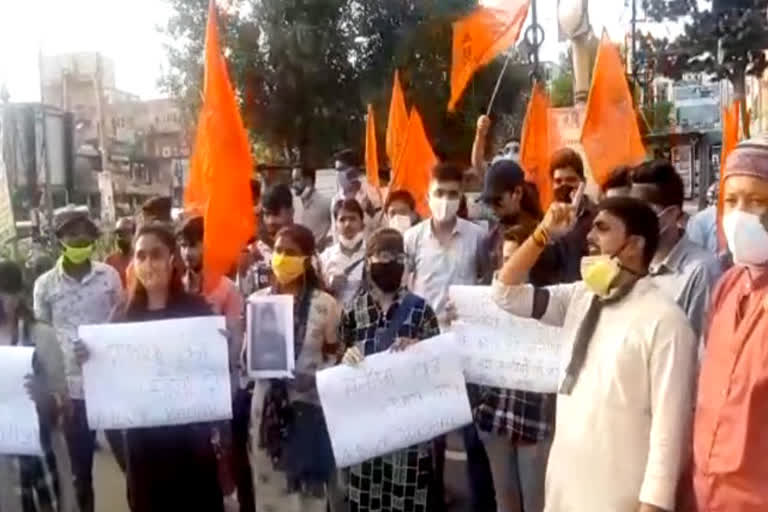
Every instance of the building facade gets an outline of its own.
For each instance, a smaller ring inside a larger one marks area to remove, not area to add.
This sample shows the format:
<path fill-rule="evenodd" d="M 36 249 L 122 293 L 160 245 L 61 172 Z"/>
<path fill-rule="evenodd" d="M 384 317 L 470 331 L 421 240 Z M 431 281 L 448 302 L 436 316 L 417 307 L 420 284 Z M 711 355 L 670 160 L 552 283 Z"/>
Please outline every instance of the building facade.
<path fill-rule="evenodd" d="M 170 195 L 179 198 L 184 172 L 188 165 L 189 145 L 179 109 L 171 99 L 160 99 L 145 101 L 116 87 L 114 65 L 111 60 L 97 53 L 81 53 L 43 57 L 41 73 L 44 103 L 73 114 L 74 170 L 69 202 L 88 204 L 95 213 L 100 209 L 100 194 L 98 173 L 102 171 L 101 137 L 105 146 L 107 169 L 111 174 L 117 216 L 134 213 L 138 204 L 154 195 Z"/>

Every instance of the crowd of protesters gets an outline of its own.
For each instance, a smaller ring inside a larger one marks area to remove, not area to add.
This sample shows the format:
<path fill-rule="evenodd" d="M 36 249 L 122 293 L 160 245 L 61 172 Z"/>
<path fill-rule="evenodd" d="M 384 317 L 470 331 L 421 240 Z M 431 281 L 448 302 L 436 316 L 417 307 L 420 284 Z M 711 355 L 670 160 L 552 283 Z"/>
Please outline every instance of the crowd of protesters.
<path fill-rule="evenodd" d="M 88 425 L 81 367 L 89 360 L 89 347 L 77 337 L 79 325 L 223 315 L 228 327 L 214 343 L 228 343 L 232 384 L 232 421 L 105 432 L 109 447 L 126 479 L 128 504 L 133 512 L 179 510 L 265 512 L 427 512 L 449 510 L 452 498 L 444 483 L 447 444 L 444 435 L 340 470 L 336 466 L 315 379 L 316 372 L 340 364 L 356 366 L 378 352 L 402 350 L 450 329 L 457 315 L 448 293 L 452 285 L 485 285 L 503 311 L 562 328 L 563 372 L 557 395 L 471 385 L 468 389 L 474 421 L 457 432 L 466 454 L 466 480 L 474 512 L 621 512 L 638 511 L 765 512 L 768 508 L 768 386 L 768 137 L 742 141 L 723 165 L 722 209 L 715 204 L 686 220 L 683 181 L 672 163 L 661 159 L 618 169 L 596 194 L 585 194 L 588 181 L 581 157 L 572 149 L 560 149 L 551 158 L 552 203 L 544 212 L 513 151 L 486 163 L 481 150 L 491 121 L 480 119 L 472 167 L 440 162 L 432 171 L 427 200 L 432 217 L 419 219 L 416 198 L 403 189 L 384 194 L 368 183 L 352 151 L 337 155 L 338 193 L 327 198 L 316 188 L 314 170 L 297 167 L 290 182 L 257 192 L 260 226 L 230 275 L 203 287 L 204 218 L 188 213 L 173 223 L 170 198 L 153 198 L 135 217 L 120 219 L 114 227 L 115 251 L 102 263 L 94 259 L 94 244 L 103 234 L 86 210 L 67 206 L 54 216 L 60 257 L 34 280 L 31 309 L 24 295 L 30 284 L 21 265 L 0 261 L 0 345 L 35 346 L 34 370 L 24 383 L 38 410 L 43 456 L 0 456 L 0 512 L 93 511 L 96 434 Z M 244 309 L 250 296 L 291 295 L 294 305 L 295 379 L 248 379 L 243 363 Z M 479 200 L 491 214 L 490 223 L 469 219 L 466 184 L 470 176 L 483 180 Z M 721 218 L 724 244 L 717 241 L 717 218 Z"/>

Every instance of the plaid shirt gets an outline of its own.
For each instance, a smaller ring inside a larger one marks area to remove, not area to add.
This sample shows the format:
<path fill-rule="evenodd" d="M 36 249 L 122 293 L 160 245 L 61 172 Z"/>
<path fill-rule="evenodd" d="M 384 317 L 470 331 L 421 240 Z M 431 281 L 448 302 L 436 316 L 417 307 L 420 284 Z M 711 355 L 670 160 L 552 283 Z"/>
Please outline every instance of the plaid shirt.
<path fill-rule="evenodd" d="M 554 395 L 490 387 L 478 387 L 479 398 L 473 409 L 474 419 L 479 430 L 500 436 L 507 437 L 514 443 L 535 443 L 549 438 L 553 432 L 554 410 Z"/>
<path fill-rule="evenodd" d="M 377 292 L 368 290 L 359 292 L 350 302 L 344 311 L 339 328 L 339 340 L 348 347 L 359 345 L 361 350 L 366 356 L 375 353 L 374 344 L 377 330 L 386 328 L 392 319 L 400 303 L 407 293 L 407 289 L 401 288 L 397 293 L 393 302 L 386 314 L 382 310 L 374 295 Z M 408 318 L 398 330 L 396 337 L 410 338 L 418 340 L 423 340 L 439 335 L 440 331 L 435 313 L 425 300 L 420 298 L 412 309 Z"/>
<path fill-rule="evenodd" d="M 367 461 L 348 469 L 349 477 L 346 492 L 349 512 L 427 512 L 429 488 L 433 480 L 433 452 L 431 442 L 425 442 Z M 397 293 L 393 303 L 385 313 L 374 296 L 377 292 L 372 290 L 360 291 L 344 310 L 339 328 L 339 341 L 348 347 L 357 345 L 366 356 L 376 352 L 375 341 L 376 330 L 387 329 L 407 291 L 401 288 Z M 396 336 L 421 340 L 439 335 L 439 328 L 436 316 L 424 299 L 418 298 L 407 319 L 397 331 Z"/>

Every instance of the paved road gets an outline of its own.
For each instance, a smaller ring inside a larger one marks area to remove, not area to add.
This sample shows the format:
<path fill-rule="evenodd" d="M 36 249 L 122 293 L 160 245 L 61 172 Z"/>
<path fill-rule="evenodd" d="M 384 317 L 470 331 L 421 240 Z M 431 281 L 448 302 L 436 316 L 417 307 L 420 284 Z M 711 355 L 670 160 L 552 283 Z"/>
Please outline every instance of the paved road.
<path fill-rule="evenodd" d="M 95 508 L 96 512 L 130 512 L 126 500 L 125 480 L 123 475 L 116 463 L 112 454 L 107 450 L 102 450 L 96 453 L 94 464 L 94 475 L 95 497 L 96 504 Z M 107 442 L 101 442 L 101 446 L 107 446 Z"/>
<path fill-rule="evenodd" d="M 126 501 L 125 480 L 112 455 L 106 448 L 96 453 L 94 464 L 94 478 L 96 505 L 96 512 L 130 512 Z M 465 479 L 464 458 L 463 453 L 459 451 L 460 441 L 452 442 L 449 436 L 449 450 L 446 462 L 446 485 L 453 500 L 447 512 L 471 512 L 468 500 Z M 109 445 L 102 439 L 100 445 L 105 448 Z"/>

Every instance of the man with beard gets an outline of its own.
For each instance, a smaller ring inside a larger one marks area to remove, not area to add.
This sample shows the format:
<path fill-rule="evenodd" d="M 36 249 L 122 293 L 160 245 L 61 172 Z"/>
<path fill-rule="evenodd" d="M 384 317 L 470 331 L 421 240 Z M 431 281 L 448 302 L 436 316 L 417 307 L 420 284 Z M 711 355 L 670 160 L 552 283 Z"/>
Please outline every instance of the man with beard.
<path fill-rule="evenodd" d="M 561 347 L 564 357 L 557 401 L 557 415 L 546 478 L 545 512 L 598 511 L 631 512 L 675 511 L 676 487 L 689 447 L 696 360 L 696 344 L 692 329 L 682 310 L 646 276 L 659 242 L 659 223 L 657 215 L 647 203 L 626 196 L 602 200 L 588 237 L 590 256 L 581 260 L 582 281 L 564 285 L 540 287 L 521 283 L 553 236 L 570 228 L 578 215 L 574 205 L 554 202 L 540 225 L 503 266 L 492 286 L 493 299 L 501 308 L 516 316 L 533 318 L 547 324 L 562 327 L 562 335 L 552 341 Z"/>
<path fill-rule="evenodd" d="M 579 205 L 575 205 L 575 220 L 570 229 L 558 237 L 552 240 L 537 262 L 530 275 L 531 283 L 540 286 L 574 282 L 580 280 L 580 260 L 588 253 L 587 237 L 595 217 L 594 204 L 584 195 Z M 581 186 L 586 184 L 582 159 L 577 152 L 569 148 L 564 148 L 555 152 L 551 158 L 550 171 L 552 180 L 554 200 L 560 203 L 570 204 L 575 191 Z"/>
<path fill-rule="evenodd" d="M 508 227 L 520 224 L 527 225 L 538 222 L 542 217 L 535 187 L 525 181 L 522 169 L 514 161 L 502 159 L 492 163 L 485 177 L 484 190 L 480 198 L 493 210 L 499 222 L 490 232 L 487 249 L 492 259 L 491 268 L 498 268 L 501 262 L 501 248 L 504 230 Z M 531 271 L 530 278 L 532 284 L 541 286 L 579 281 L 579 261 L 586 253 L 586 235 L 594 216 L 592 204 L 584 198 L 578 208 L 578 218 L 572 228 L 547 246 L 542 256 Z M 553 180 L 555 201 L 569 204 L 576 188 L 584 182 L 583 168 L 580 156 L 571 149 L 558 151 L 553 158 L 551 169 Z M 491 276 L 486 276 L 487 283 Z"/>
<path fill-rule="evenodd" d="M 105 262 L 117 270 L 120 275 L 123 286 L 126 287 L 126 271 L 131 261 L 132 253 L 132 242 L 136 227 L 134 220 L 129 217 L 124 217 L 117 221 L 115 229 L 115 236 L 116 250 L 106 258 Z"/>

